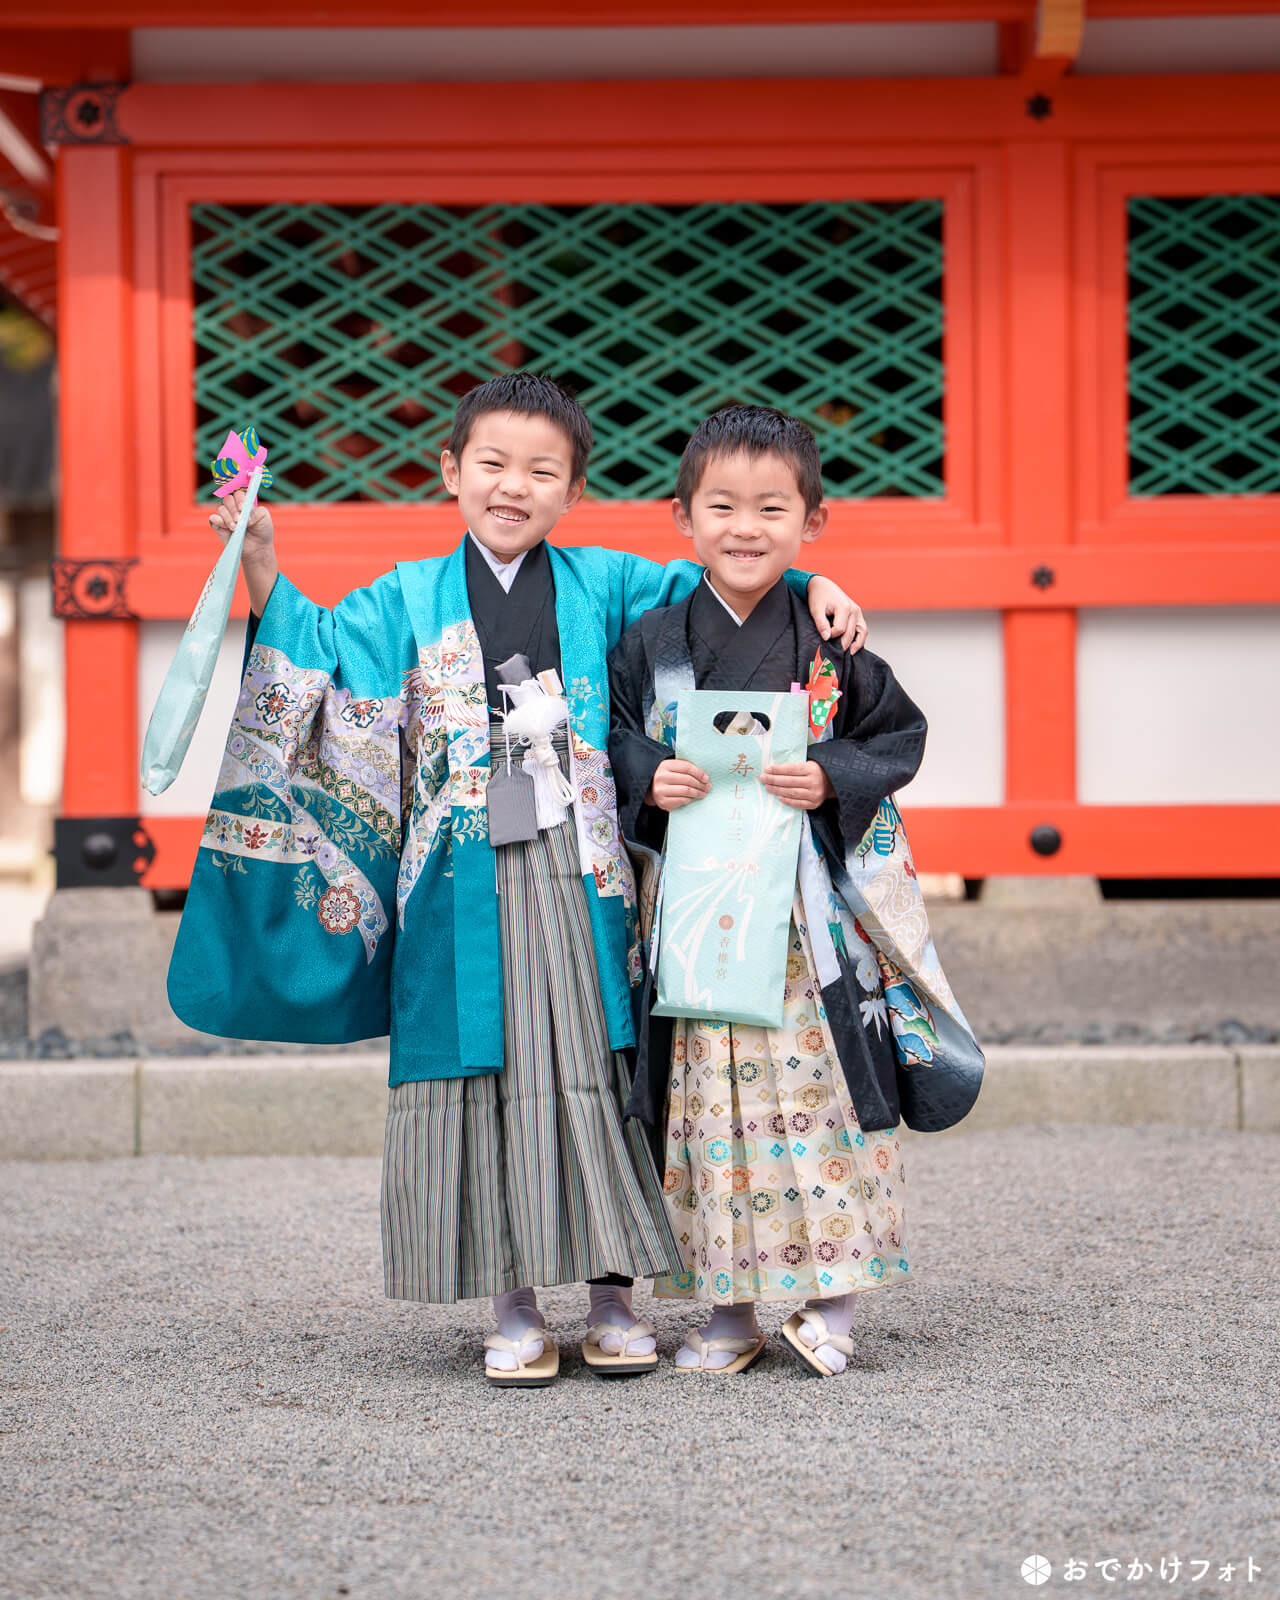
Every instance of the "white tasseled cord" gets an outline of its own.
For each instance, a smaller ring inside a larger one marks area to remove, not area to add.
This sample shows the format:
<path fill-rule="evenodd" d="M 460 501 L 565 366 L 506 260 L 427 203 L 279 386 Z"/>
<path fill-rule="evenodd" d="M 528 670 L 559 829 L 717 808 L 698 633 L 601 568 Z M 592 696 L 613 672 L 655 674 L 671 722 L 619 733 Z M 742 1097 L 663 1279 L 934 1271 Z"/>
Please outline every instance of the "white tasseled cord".
<path fill-rule="evenodd" d="M 504 689 L 514 703 L 505 714 L 505 731 L 530 747 L 523 760 L 523 768 L 534 781 L 537 824 L 541 830 L 567 821 L 567 807 L 573 803 L 574 791 L 562 771 L 550 737 L 554 729 L 567 720 L 568 708 L 564 698 L 550 695 L 532 678 L 517 686 Z"/>

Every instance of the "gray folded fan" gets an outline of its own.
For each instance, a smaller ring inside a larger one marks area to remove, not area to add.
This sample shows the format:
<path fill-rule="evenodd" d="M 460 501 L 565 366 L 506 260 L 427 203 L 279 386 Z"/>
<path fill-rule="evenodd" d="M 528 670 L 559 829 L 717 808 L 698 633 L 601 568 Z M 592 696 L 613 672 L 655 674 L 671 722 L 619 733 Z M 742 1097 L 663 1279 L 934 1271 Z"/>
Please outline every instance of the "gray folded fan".
<path fill-rule="evenodd" d="M 164 680 L 144 738 L 140 765 L 142 782 L 149 793 L 160 794 L 176 779 L 204 706 L 228 621 L 248 523 L 265 473 L 260 463 L 253 470 L 238 521 L 205 585 Z"/>

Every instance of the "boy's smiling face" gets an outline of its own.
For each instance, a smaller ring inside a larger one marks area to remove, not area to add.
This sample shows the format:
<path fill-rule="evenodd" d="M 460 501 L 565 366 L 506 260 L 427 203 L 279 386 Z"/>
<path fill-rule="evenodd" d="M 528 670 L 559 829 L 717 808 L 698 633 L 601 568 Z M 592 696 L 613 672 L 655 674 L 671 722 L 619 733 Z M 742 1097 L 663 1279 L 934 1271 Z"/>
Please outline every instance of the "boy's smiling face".
<path fill-rule="evenodd" d="M 565 430 L 545 416 L 491 411 L 476 417 L 459 457 L 446 449 L 441 456 L 441 472 L 447 490 L 458 499 L 460 511 L 474 536 L 503 561 L 509 561 L 543 541 L 562 515 L 580 499 L 586 479 L 572 477 L 573 445 Z"/>
<path fill-rule="evenodd" d="M 829 515 L 825 502 L 807 511 L 793 465 L 782 456 L 769 452 L 754 456 L 739 452 L 709 455 L 687 511 L 678 498 L 671 505 L 678 530 L 692 539 L 696 559 L 705 566 L 715 589 L 739 617 L 744 620 L 796 560 L 802 545 L 819 537 Z"/>

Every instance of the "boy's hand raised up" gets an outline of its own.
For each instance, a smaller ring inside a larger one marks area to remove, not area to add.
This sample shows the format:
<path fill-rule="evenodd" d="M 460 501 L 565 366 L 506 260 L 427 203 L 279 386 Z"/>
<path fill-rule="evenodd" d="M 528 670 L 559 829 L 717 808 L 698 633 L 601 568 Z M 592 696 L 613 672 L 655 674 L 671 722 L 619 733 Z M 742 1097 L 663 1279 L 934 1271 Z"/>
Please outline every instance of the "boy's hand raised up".
<path fill-rule="evenodd" d="M 275 551 L 272 519 L 266 507 L 259 501 L 252 511 L 246 529 L 242 560 L 242 567 L 253 612 L 260 617 L 264 610 L 279 572 Z M 210 518 L 210 524 L 224 546 L 233 532 L 244 503 L 245 491 L 239 490 L 222 498 L 218 509 Z"/>
<path fill-rule="evenodd" d="M 706 774 L 691 762 L 670 758 L 660 763 L 655 772 L 649 789 L 645 796 L 645 803 L 667 811 L 678 809 L 706 795 L 710 790 L 710 782 Z"/>

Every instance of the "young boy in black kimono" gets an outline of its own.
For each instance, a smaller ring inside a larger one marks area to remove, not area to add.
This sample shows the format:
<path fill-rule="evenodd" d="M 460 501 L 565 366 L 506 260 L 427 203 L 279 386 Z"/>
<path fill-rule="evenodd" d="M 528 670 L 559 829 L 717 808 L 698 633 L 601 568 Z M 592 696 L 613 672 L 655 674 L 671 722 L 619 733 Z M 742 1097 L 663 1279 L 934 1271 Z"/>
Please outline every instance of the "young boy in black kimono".
<path fill-rule="evenodd" d="M 929 1062 L 972 1080 L 981 1057 L 937 963 L 892 793 L 913 778 L 923 754 L 927 723 L 881 658 L 823 642 L 781 579 L 803 545 L 818 538 L 827 520 L 816 441 L 804 424 L 762 408 L 737 405 L 702 422 L 683 454 L 672 513 L 705 571 L 689 598 L 645 615 L 625 634 L 610 663 L 611 749 L 623 834 L 645 868 L 658 867 L 669 811 L 697 802 L 710 791 L 705 772 L 674 755 L 676 697 L 683 689 L 778 692 L 809 684 L 812 742 L 805 761 L 764 767 L 760 781 L 780 802 L 806 812 L 792 909 L 781 1028 L 648 1015 L 655 954 L 640 1025 L 637 1071 L 627 1111 L 655 1127 L 669 1215 L 686 1270 L 654 1288 L 711 1303 L 711 1318 L 675 1355 L 680 1368 L 727 1373 L 744 1370 L 764 1347 L 755 1311 L 759 1302 L 808 1297 L 782 1333 L 807 1365 L 827 1377 L 845 1369 L 858 1293 L 905 1281 L 904 1175 L 899 1136 L 899 1061 Z"/>

